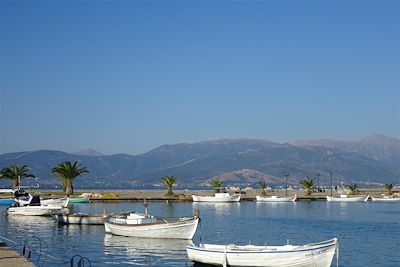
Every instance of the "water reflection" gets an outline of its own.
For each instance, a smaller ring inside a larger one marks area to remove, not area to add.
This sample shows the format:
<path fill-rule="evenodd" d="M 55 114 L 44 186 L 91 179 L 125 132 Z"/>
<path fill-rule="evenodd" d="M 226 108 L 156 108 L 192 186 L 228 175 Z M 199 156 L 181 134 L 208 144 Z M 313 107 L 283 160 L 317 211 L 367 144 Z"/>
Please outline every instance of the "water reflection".
<path fill-rule="evenodd" d="M 88 225 L 68 224 L 57 224 L 57 229 L 58 233 L 63 235 L 70 236 L 76 236 L 84 234 L 90 234 L 94 235 L 99 234 L 105 234 L 104 225 Z"/>
<path fill-rule="evenodd" d="M 106 234 L 104 238 L 104 254 L 113 256 L 119 264 L 129 264 L 145 266 L 157 266 L 157 262 L 162 260 L 163 261 L 167 260 L 172 266 L 182 266 L 182 263 L 187 261 L 186 251 L 185 247 L 194 243 L 190 240 L 166 239 L 157 239 L 139 238 L 120 236 Z M 120 259 L 124 259 L 123 263 Z"/>
<path fill-rule="evenodd" d="M 46 229 L 49 225 L 54 227 L 55 223 L 50 217 L 42 216 L 35 216 L 13 215 L 6 215 L 5 219 L 12 228 L 16 231 L 26 231 L 33 232 L 43 230 L 44 226 L 46 226 Z"/>
<path fill-rule="evenodd" d="M 210 210 L 214 212 L 216 216 L 217 215 L 224 215 L 229 214 L 233 211 L 239 211 L 240 209 L 240 202 L 229 203 L 209 202 L 193 202 L 193 208 L 196 209 L 200 210 L 200 218 L 201 216 L 201 210 L 204 209 Z"/>

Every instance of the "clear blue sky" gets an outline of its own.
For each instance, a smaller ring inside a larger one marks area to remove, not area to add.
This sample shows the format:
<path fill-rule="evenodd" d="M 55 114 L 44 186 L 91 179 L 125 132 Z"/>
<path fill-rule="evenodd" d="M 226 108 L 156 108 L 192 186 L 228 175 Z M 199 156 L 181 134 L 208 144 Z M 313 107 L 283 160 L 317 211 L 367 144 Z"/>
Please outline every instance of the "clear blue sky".
<path fill-rule="evenodd" d="M 376 133 L 399 138 L 400 64 L 400 6 L 399 1 L 126 1 L 2 1 L 0 5 L 1 29 L 0 153 L 41 149 L 52 149 L 70 152 L 92 148 L 106 154 L 120 153 L 139 154 L 161 145 L 221 138 L 257 138 L 280 142 L 291 142 L 296 139 L 357 139 Z"/>

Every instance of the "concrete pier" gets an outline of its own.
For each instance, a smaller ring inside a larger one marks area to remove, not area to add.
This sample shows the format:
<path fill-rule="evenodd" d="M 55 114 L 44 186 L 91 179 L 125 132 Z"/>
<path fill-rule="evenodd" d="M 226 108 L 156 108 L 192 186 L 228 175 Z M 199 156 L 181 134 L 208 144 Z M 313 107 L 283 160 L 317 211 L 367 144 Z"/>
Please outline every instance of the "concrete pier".
<path fill-rule="evenodd" d="M 35 267 L 35 265 L 28 261 L 21 255 L 17 252 L 9 248 L 5 243 L 1 242 L 0 243 L 0 267 L 8 267 L 12 266 L 19 267 Z"/>

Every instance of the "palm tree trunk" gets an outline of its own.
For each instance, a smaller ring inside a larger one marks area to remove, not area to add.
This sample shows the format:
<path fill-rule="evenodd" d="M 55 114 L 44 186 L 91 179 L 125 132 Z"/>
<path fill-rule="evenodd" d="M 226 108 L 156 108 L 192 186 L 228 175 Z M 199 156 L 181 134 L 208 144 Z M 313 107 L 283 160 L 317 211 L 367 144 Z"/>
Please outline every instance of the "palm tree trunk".
<path fill-rule="evenodd" d="M 65 193 L 69 195 L 71 194 L 72 196 L 73 192 L 73 184 L 72 180 L 66 179 L 64 185 L 65 183 Z"/>
<path fill-rule="evenodd" d="M 18 178 L 14 180 L 13 183 L 13 188 L 18 189 L 19 187 L 19 183 Z"/>

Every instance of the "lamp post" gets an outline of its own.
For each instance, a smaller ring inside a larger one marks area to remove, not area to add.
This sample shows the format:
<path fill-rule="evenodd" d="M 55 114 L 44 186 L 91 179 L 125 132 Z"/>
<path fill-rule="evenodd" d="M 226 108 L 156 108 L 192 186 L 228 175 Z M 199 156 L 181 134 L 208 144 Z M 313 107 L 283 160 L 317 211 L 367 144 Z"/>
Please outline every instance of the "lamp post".
<path fill-rule="evenodd" d="M 287 195 L 288 184 L 288 176 L 291 174 L 289 172 L 284 175 L 286 184 L 286 197 L 288 194 Z"/>
<path fill-rule="evenodd" d="M 332 196 L 333 192 L 332 194 L 333 190 L 333 186 L 332 179 L 333 174 L 334 173 L 330 172 L 330 176 L 331 188 L 331 192 L 330 196 Z"/>
<path fill-rule="evenodd" d="M 319 193 L 320 189 L 320 172 L 316 172 L 317 178 L 317 190 Z"/>

